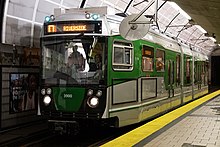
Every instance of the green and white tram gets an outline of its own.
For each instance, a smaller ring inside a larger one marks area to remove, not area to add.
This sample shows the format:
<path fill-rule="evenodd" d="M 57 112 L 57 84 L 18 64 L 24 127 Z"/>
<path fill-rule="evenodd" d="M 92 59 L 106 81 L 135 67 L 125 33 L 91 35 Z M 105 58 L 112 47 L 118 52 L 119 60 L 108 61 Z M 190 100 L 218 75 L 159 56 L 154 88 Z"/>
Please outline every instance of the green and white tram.
<path fill-rule="evenodd" d="M 120 127 L 140 122 L 172 109 L 201 96 L 208 92 L 207 79 L 207 57 L 198 53 L 193 53 L 188 46 L 180 44 L 175 40 L 165 35 L 158 34 L 152 30 L 141 40 L 131 41 L 126 40 L 119 35 L 118 29 L 121 18 L 114 16 L 108 16 L 106 13 L 106 8 L 86 8 L 84 9 L 72 9 L 66 10 L 56 9 L 53 17 L 48 17 L 48 21 L 45 21 L 41 37 L 42 61 L 40 108 L 41 115 L 47 116 L 49 122 L 64 129 L 78 124 L 101 123 L 116 127 Z"/>

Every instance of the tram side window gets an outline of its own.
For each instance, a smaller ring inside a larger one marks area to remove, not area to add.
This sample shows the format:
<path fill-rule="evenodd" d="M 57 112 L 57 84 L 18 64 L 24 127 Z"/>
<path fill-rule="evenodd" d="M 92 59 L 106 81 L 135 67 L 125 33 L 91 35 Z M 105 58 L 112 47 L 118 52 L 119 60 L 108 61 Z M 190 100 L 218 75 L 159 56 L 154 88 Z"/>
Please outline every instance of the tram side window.
<path fill-rule="evenodd" d="M 132 70 L 133 64 L 133 47 L 131 43 L 125 42 L 115 41 L 113 47 L 113 69 L 118 70 Z"/>
<path fill-rule="evenodd" d="M 195 63 L 194 68 L 195 66 L 194 71 L 195 75 L 194 73 L 194 80 L 195 78 L 194 83 L 196 83 L 198 82 L 198 75 L 199 77 L 198 68 L 198 61 L 195 61 Z"/>
<path fill-rule="evenodd" d="M 145 71 L 153 71 L 153 67 L 154 63 L 153 58 L 154 60 L 154 48 L 147 46 L 144 45 L 143 47 L 142 54 L 143 54 L 142 57 L 142 70 Z"/>
<path fill-rule="evenodd" d="M 191 75 L 190 64 L 190 57 L 187 57 L 186 60 L 186 82 L 188 85 L 191 81 L 191 78 L 190 73 Z"/>
<path fill-rule="evenodd" d="M 176 60 L 176 75 L 177 73 L 176 79 L 177 85 L 180 85 L 180 63 L 181 59 L 180 61 L 180 55 L 177 55 Z"/>
<path fill-rule="evenodd" d="M 200 83 L 201 81 L 202 71 L 202 67 L 201 62 L 198 69 L 198 74 L 199 72 L 198 79 Z"/>
<path fill-rule="evenodd" d="M 163 72 L 164 70 L 164 55 L 165 55 L 164 51 L 160 50 L 157 50 L 156 55 L 156 70 L 159 71 Z"/>

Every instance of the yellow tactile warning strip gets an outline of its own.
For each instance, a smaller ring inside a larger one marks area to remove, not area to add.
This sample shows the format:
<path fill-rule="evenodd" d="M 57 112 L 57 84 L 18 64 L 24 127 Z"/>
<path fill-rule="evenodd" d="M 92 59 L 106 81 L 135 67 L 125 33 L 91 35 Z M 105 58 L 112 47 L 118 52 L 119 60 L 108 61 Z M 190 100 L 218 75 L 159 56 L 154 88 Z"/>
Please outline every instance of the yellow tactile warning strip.
<path fill-rule="evenodd" d="M 219 95 L 220 95 L 220 90 L 218 90 L 201 98 L 194 101 L 181 107 L 170 112 L 149 122 L 144 125 L 133 130 L 113 140 L 101 146 L 102 147 L 120 147 L 125 146 L 127 147 L 132 146 L 136 144 L 144 139 L 167 125 L 176 119 L 180 117 L 198 106 L 211 99 Z"/>

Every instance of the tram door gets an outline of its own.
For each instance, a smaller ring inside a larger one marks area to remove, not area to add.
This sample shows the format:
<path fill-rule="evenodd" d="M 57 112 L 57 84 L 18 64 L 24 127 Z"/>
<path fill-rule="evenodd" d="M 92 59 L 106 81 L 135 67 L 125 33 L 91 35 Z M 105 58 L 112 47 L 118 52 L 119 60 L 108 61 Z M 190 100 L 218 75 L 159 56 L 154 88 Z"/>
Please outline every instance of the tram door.
<path fill-rule="evenodd" d="M 174 61 L 173 60 L 169 60 L 168 63 L 168 96 L 170 97 L 174 97 Z"/>

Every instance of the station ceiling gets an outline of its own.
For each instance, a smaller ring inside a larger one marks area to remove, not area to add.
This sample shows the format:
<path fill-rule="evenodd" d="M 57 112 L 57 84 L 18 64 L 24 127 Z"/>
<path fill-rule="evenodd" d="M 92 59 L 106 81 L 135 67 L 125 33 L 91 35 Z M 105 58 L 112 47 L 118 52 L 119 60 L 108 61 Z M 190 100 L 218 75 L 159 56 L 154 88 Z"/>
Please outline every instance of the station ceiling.
<path fill-rule="evenodd" d="M 152 0 L 82 0 L 61 0 L 31 0 L 27 1 L 15 0 L 6 0 L 5 5 L 3 22 L 2 37 L 3 43 L 14 44 L 37 47 L 39 46 L 39 36 L 44 17 L 53 14 L 53 9 L 58 7 L 67 9 L 69 8 L 92 7 L 96 7 L 107 6 L 109 14 L 117 15 L 122 14 L 128 15 L 137 14 L 147 7 L 150 7 L 142 14 L 146 16 L 155 16 L 156 4 L 157 0 L 153 5 L 149 6 Z M 216 37 L 216 39 L 220 41 L 220 17 L 219 13 L 220 3 L 218 0 L 205 1 L 207 0 L 193 0 L 195 1 L 187 0 L 173 0 L 191 16 L 188 16 L 172 2 L 169 0 L 158 0 L 157 19 L 157 23 L 155 23 L 153 27 L 159 31 L 168 34 L 173 37 L 177 38 L 183 42 L 197 47 L 199 52 L 200 51 L 208 55 L 216 46 L 216 41 L 209 37 Z M 200 24 L 207 32 L 202 31 L 199 26 Z"/>
<path fill-rule="evenodd" d="M 173 37 L 177 38 L 183 42 L 197 47 L 199 52 L 200 51 L 205 54 L 209 54 L 213 49 L 217 47 L 217 43 L 215 39 L 218 39 L 218 30 L 220 30 L 219 23 L 215 18 L 220 17 L 218 12 L 219 10 L 217 6 L 220 6 L 219 2 L 216 0 L 209 1 L 201 0 L 193 0 L 195 1 L 187 0 L 158 0 L 157 23 L 157 28 L 161 32 L 168 34 Z M 118 11 L 124 12 L 128 15 L 135 13 L 139 13 L 153 1 L 151 0 L 104 0 L 109 2 L 116 9 L 116 14 L 121 12 L 117 12 Z M 143 15 L 149 16 L 155 14 L 155 2 L 150 8 L 145 11 Z M 182 11 L 179 7 L 180 7 L 185 11 Z M 200 26 L 206 30 L 204 31 Z M 183 12 L 187 12 L 188 15 Z M 175 3 L 172 2 L 177 2 Z"/>
<path fill-rule="evenodd" d="M 210 1 L 204 0 L 171 0 L 178 4 L 181 8 L 191 16 L 193 20 L 204 28 L 207 32 L 207 36 L 211 36 L 216 38 L 218 45 L 220 42 L 220 1 L 218 0 L 208 0 Z"/>

